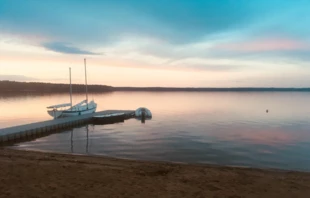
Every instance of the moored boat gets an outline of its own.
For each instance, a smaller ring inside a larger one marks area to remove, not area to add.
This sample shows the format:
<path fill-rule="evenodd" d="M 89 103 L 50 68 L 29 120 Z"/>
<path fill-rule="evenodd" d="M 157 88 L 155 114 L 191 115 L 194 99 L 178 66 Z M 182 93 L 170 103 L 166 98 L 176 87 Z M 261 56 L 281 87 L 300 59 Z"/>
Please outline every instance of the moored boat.
<path fill-rule="evenodd" d="M 96 111 L 97 105 L 93 100 L 89 102 L 88 101 L 88 94 L 87 83 L 86 64 L 86 59 L 84 59 L 85 75 L 85 83 L 86 99 L 77 104 L 73 106 L 72 105 L 72 93 L 71 74 L 71 68 L 69 68 L 70 84 L 70 103 L 67 103 L 54 105 L 47 107 L 48 111 L 47 109 L 48 114 L 55 118 L 66 117 L 83 115 L 93 113 Z"/>

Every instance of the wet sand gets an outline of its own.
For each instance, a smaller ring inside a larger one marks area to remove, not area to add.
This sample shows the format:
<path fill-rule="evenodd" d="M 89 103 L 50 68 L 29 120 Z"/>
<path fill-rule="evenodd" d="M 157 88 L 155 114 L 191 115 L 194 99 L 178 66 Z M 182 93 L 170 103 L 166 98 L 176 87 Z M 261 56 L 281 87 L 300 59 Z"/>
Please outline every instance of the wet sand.
<path fill-rule="evenodd" d="M 101 157 L 83 156 L 37 152 L 23 151 L 7 149 L 0 149 L 0 197 L 90 197 L 174 197 L 178 198 L 183 197 L 216 197 L 220 198 L 227 197 L 233 198 L 242 197 L 279 197 L 283 198 L 290 197 L 309 197 L 310 193 L 310 173 L 268 170 L 212 166 L 170 164 L 172 163 L 142 162 Z"/>

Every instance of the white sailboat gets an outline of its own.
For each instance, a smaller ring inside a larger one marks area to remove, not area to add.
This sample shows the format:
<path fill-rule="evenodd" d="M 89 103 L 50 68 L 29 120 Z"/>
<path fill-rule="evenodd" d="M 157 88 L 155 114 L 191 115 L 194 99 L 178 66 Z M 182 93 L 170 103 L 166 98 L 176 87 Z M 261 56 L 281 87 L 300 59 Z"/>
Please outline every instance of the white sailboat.
<path fill-rule="evenodd" d="M 97 105 L 93 100 L 89 102 L 88 101 L 88 94 L 87 83 L 86 64 L 86 59 L 84 59 L 85 75 L 85 83 L 86 99 L 73 106 L 72 105 L 72 93 L 71 74 L 71 68 L 69 68 L 70 84 L 70 103 L 67 103 L 54 105 L 47 107 L 48 111 L 47 109 L 48 114 L 55 118 L 66 117 L 83 115 L 93 113 L 96 111 Z"/>

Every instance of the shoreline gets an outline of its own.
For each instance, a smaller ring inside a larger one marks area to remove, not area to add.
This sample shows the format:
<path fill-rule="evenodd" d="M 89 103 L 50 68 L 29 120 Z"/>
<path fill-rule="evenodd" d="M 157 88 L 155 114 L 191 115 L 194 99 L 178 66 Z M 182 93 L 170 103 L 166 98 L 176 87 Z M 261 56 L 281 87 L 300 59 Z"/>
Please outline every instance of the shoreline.
<path fill-rule="evenodd" d="M 115 86 L 95 84 L 89 84 L 88 89 L 89 93 L 106 93 L 118 91 L 135 91 L 139 92 L 143 91 L 152 92 L 310 92 L 310 87 L 247 87 L 170 87 L 152 86 L 142 87 L 120 86 Z M 68 93 L 68 88 L 69 84 L 61 83 L 32 82 L 11 81 L 7 80 L 0 80 L 0 88 L 4 94 L 34 93 L 38 94 L 42 94 L 47 93 L 47 94 L 60 93 Z M 84 84 L 72 84 L 73 93 L 85 93 Z"/>
<path fill-rule="evenodd" d="M 64 154 L 59 153 L 36 151 L 28 151 L 6 148 L 0 148 L 0 186 L 1 192 L 0 197 L 307 197 L 310 192 L 310 172 L 305 172 L 282 170 L 276 170 L 226 166 L 193 164 L 185 164 L 165 162 L 155 162 L 113 158 L 104 156 L 95 156 Z"/>
<path fill-rule="evenodd" d="M 48 154 L 52 154 L 70 156 L 82 156 L 86 157 L 104 159 L 109 160 L 109 159 L 135 162 L 161 164 L 171 164 L 182 165 L 207 167 L 220 168 L 222 167 L 243 169 L 258 170 L 277 172 L 288 172 L 305 173 L 310 174 L 310 170 L 304 170 L 284 169 L 278 168 L 260 167 L 256 167 L 237 165 L 214 164 L 210 163 L 211 164 L 205 163 L 196 163 L 182 162 L 163 160 L 152 160 L 140 159 L 132 158 L 118 157 L 100 154 L 87 154 L 79 153 L 61 152 L 39 149 L 31 149 L 23 148 L 21 149 L 17 147 L 13 147 L 9 146 L 5 146 L 4 145 L 5 149 L 21 151 Z"/>

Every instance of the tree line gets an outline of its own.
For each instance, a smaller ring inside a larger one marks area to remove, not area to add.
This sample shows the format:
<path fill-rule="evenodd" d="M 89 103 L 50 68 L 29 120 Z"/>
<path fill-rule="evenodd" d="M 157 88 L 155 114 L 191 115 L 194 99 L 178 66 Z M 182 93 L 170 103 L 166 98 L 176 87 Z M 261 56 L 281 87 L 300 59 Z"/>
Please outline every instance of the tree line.
<path fill-rule="evenodd" d="M 160 87 L 114 87 L 106 85 L 88 85 L 88 92 L 99 92 L 122 91 L 197 91 L 206 91 L 227 92 L 231 91 L 232 92 L 258 92 L 267 91 L 265 92 L 274 91 L 301 91 L 306 92 L 310 91 L 310 88 L 276 88 L 272 87 L 262 88 L 251 87 L 219 88 L 182 88 Z M 0 81 L 0 93 L 25 93 L 23 92 L 30 93 L 66 93 L 70 92 L 68 84 L 45 83 L 37 82 L 27 82 L 5 81 Z M 72 84 L 72 91 L 75 93 L 85 93 L 85 84 Z"/>

